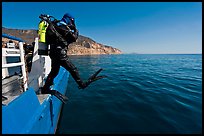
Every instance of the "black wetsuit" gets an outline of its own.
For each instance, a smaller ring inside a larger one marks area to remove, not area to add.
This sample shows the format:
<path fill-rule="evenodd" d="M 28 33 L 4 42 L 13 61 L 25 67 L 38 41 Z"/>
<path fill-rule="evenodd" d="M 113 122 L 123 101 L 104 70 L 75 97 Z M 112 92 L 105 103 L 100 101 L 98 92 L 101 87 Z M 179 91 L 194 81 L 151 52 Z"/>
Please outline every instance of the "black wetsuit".
<path fill-rule="evenodd" d="M 67 49 L 69 44 L 76 41 L 78 37 L 78 31 L 75 26 L 75 23 L 72 27 L 68 27 L 74 32 L 70 32 L 70 31 L 65 25 L 57 26 L 55 22 L 54 28 L 52 25 L 49 25 L 46 31 L 46 41 L 49 45 L 50 43 L 50 53 L 49 55 L 51 59 L 51 71 L 48 76 L 44 86 L 43 85 L 42 93 L 48 93 L 46 92 L 50 89 L 49 88 L 53 83 L 54 78 L 56 77 L 59 71 L 60 67 L 61 66 L 68 70 L 76 82 L 79 86 L 82 89 L 86 87 L 86 83 L 83 82 L 80 77 L 77 69 L 72 63 L 67 55 Z M 56 32 L 57 30 L 57 34 Z"/>

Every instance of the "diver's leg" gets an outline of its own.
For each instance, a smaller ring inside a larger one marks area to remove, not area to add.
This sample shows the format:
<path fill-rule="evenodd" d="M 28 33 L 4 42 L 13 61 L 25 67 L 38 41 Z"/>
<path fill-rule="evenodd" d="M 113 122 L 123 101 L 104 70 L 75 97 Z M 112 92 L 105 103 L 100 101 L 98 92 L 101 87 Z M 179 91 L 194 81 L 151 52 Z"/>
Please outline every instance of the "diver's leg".
<path fill-rule="evenodd" d="M 62 66 L 67 70 L 69 71 L 75 81 L 79 86 L 79 87 L 84 88 L 86 87 L 85 84 L 80 77 L 78 70 L 72 63 L 67 56 L 67 59 L 61 60 L 61 66 Z"/>
<path fill-rule="evenodd" d="M 64 49 L 61 48 L 59 52 L 60 52 L 60 65 L 64 67 L 67 71 L 69 71 L 75 81 L 79 86 L 79 87 L 84 88 L 86 87 L 85 84 L 80 77 L 78 70 L 72 63 L 69 59 L 67 55 L 67 51 L 68 50 Z"/>
<path fill-rule="evenodd" d="M 85 88 L 90 84 L 95 81 L 106 77 L 107 76 L 96 76 L 103 70 L 101 69 L 100 69 L 94 74 L 85 82 L 84 83 L 80 77 L 78 70 L 72 63 L 69 59 L 67 55 L 67 58 L 62 60 L 61 61 L 61 66 L 62 66 L 67 70 L 68 70 L 74 79 L 77 84 L 79 85 L 79 89 L 83 89 Z"/>
<path fill-rule="evenodd" d="M 66 49 L 61 49 L 60 52 L 60 65 L 64 67 L 67 71 L 68 70 L 76 82 L 79 86 L 80 89 L 84 89 L 85 88 L 91 83 L 95 81 L 103 78 L 107 76 L 96 76 L 103 70 L 101 69 L 100 69 L 88 79 L 89 80 L 85 82 L 84 83 L 80 77 L 78 70 L 71 61 L 70 62 L 68 55 L 67 57 L 67 53 Z"/>
<path fill-rule="evenodd" d="M 53 81 L 55 77 L 56 77 L 58 73 L 60 68 L 60 64 L 57 60 L 53 59 L 51 59 L 51 70 L 46 80 L 45 84 L 42 89 L 41 92 L 44 93 L 50 93 L 48 92 L 51 85 L 53 85 Z"/>

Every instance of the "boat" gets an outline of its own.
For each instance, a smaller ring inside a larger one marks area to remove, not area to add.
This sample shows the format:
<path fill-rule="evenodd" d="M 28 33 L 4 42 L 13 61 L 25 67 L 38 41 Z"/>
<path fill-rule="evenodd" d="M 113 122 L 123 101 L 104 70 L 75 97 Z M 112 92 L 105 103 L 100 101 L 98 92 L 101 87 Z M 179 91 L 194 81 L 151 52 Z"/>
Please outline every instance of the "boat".
<path fill-rule="evenodd" d="M 59 120 L 63 104 L 58 98 L 53 95 L 49 94 L 41 94 L 39 90 L 44 85 L 46 78 L 49 73 L 51 69 L 51 61 L 49 56 L 38 55 L 38 38 L 35 38 L 34 47 L 32 54 L 32 65 L 29 73 L 26 66 L 25 51 L 23 45 L 25 43 L 22 39 L 12 36 L 6 34 L 2 34 L 2 38 L 6 38 L 17 41 L 19 49 L 9 48 L 2 48 L 2 134 L 54 134 L 56 133 Z M 51 88 L 58 91 L 65 96 L 68 85 L 69 72 L 62 67 L 60 67 L 60 70 L 57 76 L 54 80 L 54 84 Z M 19 57 L 20 62 L 11 63 L 7 63 L 8 57 Z M 17 67 L 21 69 L 19 74 L 18 72 L 10 76 L 9 68 L 13 68 Z"/>

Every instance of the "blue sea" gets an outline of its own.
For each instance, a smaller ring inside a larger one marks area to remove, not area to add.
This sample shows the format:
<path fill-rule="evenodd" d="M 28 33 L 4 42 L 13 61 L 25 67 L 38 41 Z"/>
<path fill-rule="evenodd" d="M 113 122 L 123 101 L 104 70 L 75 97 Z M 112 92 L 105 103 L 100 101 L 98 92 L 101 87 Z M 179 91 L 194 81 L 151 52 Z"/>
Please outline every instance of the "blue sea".
<path fill-rule="evenodd" d="M 70 56 L 70 60 L 75 64 L 78 69 L 83 80 L 85 80 L 96 71 L 100 68 L 104 70 L 98 75 L 105 75 L 109 77 L 97 81 L 93 83 L 87 88 L 83 90 L 78 89 L 77 85 L 71 76 L 69 78 L 69 84 L 66 95 L 69 99 L 68 103 L 63 105 L 57 133 L 62 134 L 124 134 L 198 134 L 202 134 L 202 54 L 170 54 L 166 55 L 142 54 L 124 54 L 120 55 L 106 55 L 84 56 Z"/>

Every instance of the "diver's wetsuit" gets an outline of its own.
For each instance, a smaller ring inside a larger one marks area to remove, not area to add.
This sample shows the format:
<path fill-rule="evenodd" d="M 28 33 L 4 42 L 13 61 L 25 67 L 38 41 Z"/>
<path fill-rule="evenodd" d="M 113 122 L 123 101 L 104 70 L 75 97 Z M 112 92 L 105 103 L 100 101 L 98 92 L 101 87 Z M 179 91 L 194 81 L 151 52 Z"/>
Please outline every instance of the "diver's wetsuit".
<path fill-rule="evenodd" d="M 56 30 L 53 30 L 53 26 L 49 25 L 46 31 L 46 41 L 49 45 L 50 43 L 50 53 L 49 55 L 51 59 L 51 71 L 48 76 L 46 81 L 45 84 L 42 89 L 42 93 L 47 93 L 48 90 L 49 92 L 49 88 L 53 83 L 54 78 L 56 77 L 59 71 L 60 67 L 61 66 L 62 66 L 67 70 L 68 70 L 80 88 L 84 89 L 87 85 L 81 79 L 79 75 L 79 73 L 77 69 L 72 63 L 67 55 L 67 46 L 71 43 L 76 41 L 78 37 L 78 31 L 75 26 L 72 28 L 71 29 L 75 31 L 71 33 L 66 29 L 66 26 L 62 25 L 60 26 L 54 25 L 54 29 Z M 63 39 L 59 37 L 59 35 L 54 32 L 57 31 L 63 38 Z"/>

